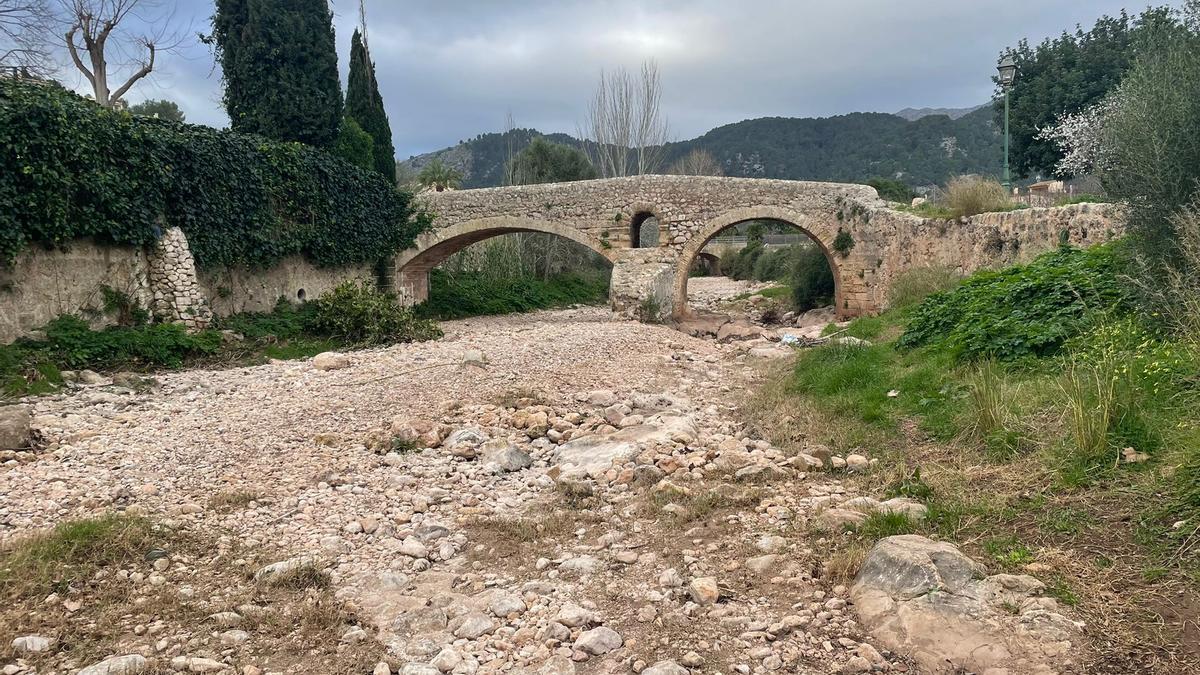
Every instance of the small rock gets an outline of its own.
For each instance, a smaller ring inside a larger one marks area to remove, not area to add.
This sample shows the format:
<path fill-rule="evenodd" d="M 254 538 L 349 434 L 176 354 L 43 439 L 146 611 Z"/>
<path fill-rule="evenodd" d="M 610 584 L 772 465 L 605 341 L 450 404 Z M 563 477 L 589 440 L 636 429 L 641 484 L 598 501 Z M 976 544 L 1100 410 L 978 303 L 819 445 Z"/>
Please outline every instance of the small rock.
<path fill-rule="evenodd" d="M 109 658 L 80 670 L 77 675 L 136 675 L 143 672 L 147 666 L 146 660 L 143 656 L 135 654 L 128 654 Z"/>
<path fill-rule="evenodd" d="M 28 635 L 15 638 L 12 642 L 12 648 L 18 653 L 38 653 L 47 651 L 56 643 L 53 639 L 38 635 Z"/>
<path fill-rule="evenodd" d="M 497 627 L 492 618 L 482 613 L 473 613 L 467 615 L 459 626 L 454 632 L 455 637 L 473 640 L 490 633 Z"/>
<path fill-rule="evenodd" d="M 601 626 L 581 633 L 574 644 L 574 648 L 594 656 L 602 655 L 612 651 L 622 646 L 623 640 L 619 633 L 605 626 Z"/>
<path fill-rule="evenodd" d="M 700 605 L 705 606 L 714 604 L 718 601 L 720 594 L 718 582 L 714 577 L 701 577 L 692 580 L 689 586 L 689 594 L 693 601 Z"/>
<path fill-rule="evenodd" d="M 312 364 L 317 370 L 326 371 L 341 369 L 349 367 L 351 363 L 349 357 L 344 354 L 336 352 L 324 352 L 313 357 Z"/>
<path fill-rule="evenodd" d="M 668 660 L 664 660 L 656 663 L 643 670 L 641 675 L 689 675 L 689 670 L 674 661 Z"/>

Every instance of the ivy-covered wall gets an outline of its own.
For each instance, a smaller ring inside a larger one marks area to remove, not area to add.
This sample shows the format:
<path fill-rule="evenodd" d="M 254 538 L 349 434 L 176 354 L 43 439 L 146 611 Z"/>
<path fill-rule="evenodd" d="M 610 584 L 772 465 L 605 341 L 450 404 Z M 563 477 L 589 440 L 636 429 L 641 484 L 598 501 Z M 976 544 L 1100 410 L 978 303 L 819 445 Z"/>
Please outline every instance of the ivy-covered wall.
<path fill-rule="evenodd" d="M 11 265 L 20 252 L 32 246 L 61 247 L 77 239 L 139 247 L 153 244 L 168 227 L 179 227 L 186 236 L 199 269 L 243 266 L 251 270 L 267 268 L 285 257 L 299 255 L 321 268 L 368 264 L 408 247 L 430 220 L 412 209 L 410 196 L 373 171 L 357 168 L 325 152 L 297 143 L 284 143 L 213 128 L 140 117 L 105 109 L 52 83 L 0 79 L 0 265 Z"/>

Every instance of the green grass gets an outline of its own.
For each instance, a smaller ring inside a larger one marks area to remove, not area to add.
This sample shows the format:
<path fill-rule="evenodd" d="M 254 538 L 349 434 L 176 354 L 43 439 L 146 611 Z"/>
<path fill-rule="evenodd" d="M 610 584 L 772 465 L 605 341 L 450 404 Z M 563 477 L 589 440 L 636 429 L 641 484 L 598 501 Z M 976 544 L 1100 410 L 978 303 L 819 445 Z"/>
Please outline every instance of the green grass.
<path fill-rule="evenodd" d="M 90 580 L 99 569 L 124 568 L 134 564 L 145 564 L 145 556 L 153 550 L 165 546 L 165 537 L 154 531 L 149 522 L 143 518 L 113 514 L 99 517 L 66 521 L 47 532 L 13 540 L 0 551 L 0 597 L 30 597 L 65 591 L 72 585 Z"/>
<path fill-rule="evenodd" d="M 853 528 L 855 535 L 862 540 L 873 542 L 892 536 L 911 534 L 919 530 L 916 523 L 904 513 L 893 512 L 889 513 L 877 512 L 868 515 L 864 521 Z"/>
<path fill-rule="evenodd" d="M 961 386 L 953 375 L 953 358 L 949 353 L 932 350 L 899 353 L 890 341 L 867 345 L 842 344 L 834 342 L 805 352 L 797 359 L 792 384 L 793 391 L 811 396 L 828 412 L 882 429 L 894 429 L 901 416 L 919 416 L 921 428 L 938 438 L 950 438 L 958 432 L 956 421 L 963 407 Z M 890 316 L 857 320 L 846 333 L 877 337 L 887 329 Z M 888 396 L 894 390 L 897 396 Z"/>
<path fill-rule="evenodd" d="M 589 277 L 572 274 L 544 279 L 533 277 L 494 279 L 479 273 L 448 273 L 436 269 L 431 273 L 429 299 L 415 309 L 419 317 L 443 320 L 475 316 L 517 313 L 582 304 L 602 304 L 608 297 L 608 275 Z"/>

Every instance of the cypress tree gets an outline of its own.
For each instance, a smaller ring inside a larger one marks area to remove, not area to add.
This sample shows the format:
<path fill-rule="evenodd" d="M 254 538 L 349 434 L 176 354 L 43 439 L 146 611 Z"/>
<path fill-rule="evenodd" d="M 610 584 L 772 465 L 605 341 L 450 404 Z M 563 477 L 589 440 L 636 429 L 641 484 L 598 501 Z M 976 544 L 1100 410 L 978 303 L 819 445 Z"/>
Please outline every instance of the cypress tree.
<path fill-rule="evenodd" d="M 337 141 L 342 114 L 342 103 L 331 14 L 326 0 L 217 0 L 213 24 L 217 58 L 223 69 L 225 88 L 223 99 L 233 130 L 289 141 L 296 141 L 329 149 Z"/>
<path fill-rule="evenodd" d="M 356 29 L 352 37 L 348 82 L 346 96 L 346 116 L 359 124 L 373 138 L 373 153 L 376 170 L 393 181 L 397 178 L 391 129 L 378 87 L 374 66 L 360 32 Z"/>

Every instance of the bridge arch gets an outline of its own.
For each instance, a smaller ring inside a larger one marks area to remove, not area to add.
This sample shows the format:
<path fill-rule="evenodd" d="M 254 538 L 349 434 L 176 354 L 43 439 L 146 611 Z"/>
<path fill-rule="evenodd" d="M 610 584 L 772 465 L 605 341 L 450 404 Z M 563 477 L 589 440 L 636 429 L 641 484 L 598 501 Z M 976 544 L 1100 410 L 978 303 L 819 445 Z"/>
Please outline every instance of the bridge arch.
<path fill-rule="evenodd" d="M 413 247 L 400 253 L 394 260 L 394 287 L 401 298 L 410 303 L 416 304 L 428 300 L 430 271 L 451 256 L 470 245 L 499 235 L 522 232 L 536 232 L 557 235 L 588 248 L 610 262 L 614 261 L 613 249 L 599 239 L 579 229 L 553 222 L 524 217 L 500 216 L 465 221 L 419 235 Z"/>
<path fill-rule="evenodd" d="M 691 268 L 710 240 L 729 227 L 751 220 L 773 220 L 794 227 L 813 241 L 822 251 L 834 278 L 834 305 L 840 309 L 843 305 L 843 282 L 836 257 L 830 249 L 837 232 L 837 225 L 823 218 L 782 207 L 763 205 L 736 208 L 721 213 L 707 221 L 685 244 L 679 256 L 674 273 L 673 294 L 673 303 L 675 318 L 683 318 L 688 313 L 687 288 Z"/>

